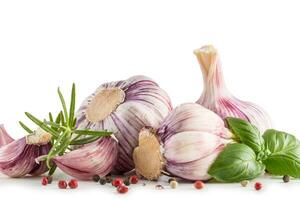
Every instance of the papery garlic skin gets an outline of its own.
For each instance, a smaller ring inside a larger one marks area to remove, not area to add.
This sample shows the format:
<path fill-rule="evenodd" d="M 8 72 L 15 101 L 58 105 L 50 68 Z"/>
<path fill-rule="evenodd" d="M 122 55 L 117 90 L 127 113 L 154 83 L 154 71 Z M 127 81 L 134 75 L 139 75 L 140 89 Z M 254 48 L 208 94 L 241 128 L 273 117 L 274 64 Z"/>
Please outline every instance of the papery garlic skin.
<path fill-rule="evenodd" d="M 0 147 L 1 147 L 14 141 L 14 139 L 7 133 L 6 129 L 5 129 L 3 124 L 0 124 Z"/>
<path fill-rule="evenodd" d="M 49 169 L 45 167 L 45 162 L 39 163 L 41 164 L 36 163 L 35 159 L 40 156 L 44 155 L 48 153 L 51 147 L 49 143 L 45 144 L 26 144 L 26 136 L 18 140 L 15 140 L 5 145 L 0 148 L 0 171 L 8 176 L 13 177 L 22 177 L 29 174 L 36 176 L 44 173 Z M 0 127 L 2 133 L 6 133 L 10 137 L 5 130 L 4 127 Z"/>
<path fill-rule="evenodd" d="M 224 80 L 221 66 L 220 57 L 216 49 L 212 46 L 208 45 L 194 51 L 202 70 L 204 86 L 204 89 L 197 103 L 213 111 L 219 115 L 223 120 L 227 117 L 233 117 L 240 118 L 246 120 L 254 125 L 262 132 L 272 127 L 270 118 L 266 112 L 261 108 L 259 106 L 249 102 L 242 101 L 233 96 L 228 90 L 225 84 Z"/>
<path fill-rule="evenodd" d="M 186 103 L 177 107 L 167 116 L 158 130 L 157 134 L 161 142 L 163 149 L 163 155 L 165 162 L 165 167 L 168 172 L 176 176 L 189 180 L 207 180 L 211 178 L 207 172 L 210 166 L 226 145 L 232 141 L 231 139 L 232 135 L 229 130 L 225 126 L 223 120 L 217 115 L 211 111 L 195 103 Z"/>
<path fill-rule="evenodd" d="M 98 175 L 101 177 L 107 176 L 106 175 L 111 172 L 117 160 L 118 148 L 117 142 L 114 138 L 110 137 L 104 137 L 94 142 L 67 153 L 62 156 L 56 156 L 53 160 L 58 167 L 64 172 L 72 176 L 82 180 L 91 180 L 94 175 Z"/>
<path fill-rule="evenodd" d="M 151 79 L 145 76 L 135 76 L 125 80 L 102 84 L 98 89 L 83 102 L 77 113 L 77 128 L 82 129 L 87 128 L 93 130 L 102 130 L 106 129 L 113 132 L 118 141 L 119 150 L 118 160 L 113 172 L 120 173 L 131 171 L 134 167 L 132 155 L 133 150 L 138 144 L 138 133 L 143 127 L 148 126 L 158 128 L 161 122 L 164 118 L 172 110 L 171 102 L 167 93 L 163 90 Z"/>

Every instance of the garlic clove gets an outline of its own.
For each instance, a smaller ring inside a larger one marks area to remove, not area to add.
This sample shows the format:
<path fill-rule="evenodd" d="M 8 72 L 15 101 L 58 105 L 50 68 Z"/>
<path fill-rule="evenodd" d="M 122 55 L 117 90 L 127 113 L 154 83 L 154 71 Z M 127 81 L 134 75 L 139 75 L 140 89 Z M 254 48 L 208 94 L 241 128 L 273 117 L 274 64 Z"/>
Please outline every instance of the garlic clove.
<path fill-rule="evenodd" d="M 40 145 L 42 144 L 26 144 L 26 137 L 13 141 L 5 145 L 0 148 L 0 171 L 8 176 L 13 177 L 20 177 L 24 176 L 28 174 L 37 175 L 41 174 L 47 171 L 48 169 L 40 165 L 44 164 L 37 164 L 35 161 L 36 158 L 40 156 L 48 153 L 50 149 L 50 145 L 48 144 Z"/>
<path fill-rule="evenodd" d="M 194 131 L 187 131 L 185 132 L 180 132 L 172 137 L 168 140 L 166 142 L 164 146 L 165 151 L 163 156 L 168 160 L 174 160 L 178 163 L 192 162 L 192 161 L 201 159 L 211 154 L 217 148 L 225 142 L 227 141 L 214 134 L 208 132 Z"/>
<path fill-rule="evenodd" d="M 220 57 L 217 50 L 211 45 L 208 45 L 194 51 L 194 55 L 195 54 L 201 67 L 203 78 L 204 85 L 204 89 L 197 103 L 213 111 L 219 115 L 223 120 L 227 117 L 235 117 L 243 119 L 248 121 L 254 125 L 262 132 L 272 127 L 270 118 L 264 110 L 258 106 L 252 103 L 239 100 L 230 93 L 225 84 L 222 71 Z"/>
<path fill-rule="evenodd" d="M 12 142 L 13 141 L 15 140 L 12 138 L 11 137 L 7 132 L 6 129 L 5 129 L 3 124 L 0 124 L 0 147 L 1 147 Z"/>
<path fill-rule="evenodd" d="M 101 177 L 103 177 L 110 173 L 114 166 L 117 160 L 118 149 L 117 148 L 117 141 L 111 137 L 104 137 L 94 142 L 86 145 L 85 145 L 77 149 L 67 153 L 62 156 L 58 156 L 53 159 L 58 168 L 59 168 L 64 172 L 76 178 L 83 180 L 91 180 L 94 175 L 98 175 Z"/>

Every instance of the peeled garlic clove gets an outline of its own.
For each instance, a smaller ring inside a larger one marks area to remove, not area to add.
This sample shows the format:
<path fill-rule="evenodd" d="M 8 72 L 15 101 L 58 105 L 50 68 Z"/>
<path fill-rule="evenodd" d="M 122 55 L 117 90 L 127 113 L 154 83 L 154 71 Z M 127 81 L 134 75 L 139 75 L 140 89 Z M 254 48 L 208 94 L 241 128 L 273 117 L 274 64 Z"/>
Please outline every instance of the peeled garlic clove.
<path fill-rule="evenodd" d="M 121 173 L 132 170 L 134 166 L 132 155 L 134 149 L 138 144 L 138 134 L 141 129 L 146 126 L 150 126 L 154 128 L 158 128 L 163 119 L 169 113 L 172 108 L 170 100 L 166 92 L 159 87 L 152 79 L 144 76 L 135 76 L 125 80 L 102 84 L 98 89 L 83 102 L 77 113 L 77 126 L 79 129 L 104 130 L 106 129 L 113 132 L 118 141 L 119 151 L 117 164 L 115 165 L 114 172 Z"/>
<path fill-rule="evenodd" d="M 104 137 L 94 142 L 86 145 L 85 145 L 77 149 L 67 153 L 62 156 L 55 157 L 53 160 L 58 167 L 64 172 L 72 176 L 82 180 L 91 180 L 94 175 L 98 175 L 101 177 L 103 177 L 110 173 L 114 166 L 117 160 L 118 149 L 117 146 L 117 142 L 114 138 L 110 137 Z"/>
<path fill-rule="evenodd" d="M 265 111 L 261 108 L 253 103 L 247 102 L 242 101 L 234 97 L 228 90 L 225 84 L 224 80 L 221 66 L 220 57 L 216 49 L 212 46 L 208 45 L 194 51 L 202 70 L 204 85 L 204 89 L 201 96 L 197 102 L 199 104 L 213 111 L 219 115 L 223 120 L 227 117 L 235 117 L 243 119 L 248 121 L 254 125 L 262 132 L 263 132 L 267 129 L 271 128 L 271 121 L 269 117 Z"/>
<path fill-rule="evenodd" d="M 148 180 L 156 179 L 161 175 L 161 169 L 165 168 L 167 172 L 177 177 L 189 180 L 206 180 L 211 179 L 207 172 L 210 166 L 226 145 L 232 141 L 231 139 L 232 135 L 229 130 L 225 126 L 223 120 L 213 112 L 195 103 L 186 103 L 177 107 L 165 118 L 160 127 L 156 131 L 150 128 L 142 129 L 140 133 L 140 139 L 139 146 L 135 148 L 133 155 L 136 171 Z M 160 142 L 161 148 L 157 147 L 157 142 Z"/>
<path fill-rule="evenodd" d="M 27 141 L 26 136 L 18 140 L 15 140 L 5 145 L 0 148 L 0 171 L 8 176 L 13 177 L 20 177 L 24 176 L 28 174 L 38 175 L 43 173 L 48 170 L 39 164 L 35 163 L 35 159 L 40 156 L 48 153 L 50 149 L 50 144 L 43 144 L 39 143 L 33 144 L 27 144 L 26 141 Z M 49 133 L 45 133 L 37 137 L 43 137 Z M 33 134 L 32 137 L 36 137 Z M 3 130 L 1 127 L 2 132 L 3 134 Z"/>
<path fill-rule="evenodd" d="M 4 145 L 8 144 L 13 141 L 14 141 L 14 139 L 10 137 L 10 136 L 5 129 L 3 124 L 0 124 L 0 147 L 4 146 Z"/>

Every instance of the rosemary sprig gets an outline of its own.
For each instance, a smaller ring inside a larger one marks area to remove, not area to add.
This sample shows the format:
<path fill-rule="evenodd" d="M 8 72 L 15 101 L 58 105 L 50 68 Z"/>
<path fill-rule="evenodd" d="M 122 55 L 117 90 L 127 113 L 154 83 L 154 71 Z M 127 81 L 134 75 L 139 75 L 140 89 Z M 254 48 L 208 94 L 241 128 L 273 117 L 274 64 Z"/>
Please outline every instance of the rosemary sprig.
<path fill-rule="evenodd" d="M 60 156 L 64 154 L 68 149 L 72 149 L 69 145 L 81 145 L 89 143 L 95 141 L 101 137 L 106 136 L 110 136 L 113 132 L 106 131 L 80 130 L 76 129 L 77 120 L 75 116 L 76 90 L 74 82 L 72 88 L 69 112 L 68 112 L 65 100 L 60 88 L 58 88 L 57 92 L 61 103 L 62 109 L 58 114 L 55 121 L 51 112 L 48 113 L 48 119 L 41 120 L 29 113 L 25 111 L 25 115 L 33 122 L 41 128 L 52 135 L 51 141 L 52 147 L 49 152 L 44 158 L 46 162 L 49 169 L 49 175 L 51 175 L 55 172 L 56 166 L 51 160 L 56 156 Z M 19 122 L 22 127 L 29 133 L 33 133 L 34 132 L 23 123 Z M 86 137 L 81 139 L 81 136 L 86 136 Z"/>

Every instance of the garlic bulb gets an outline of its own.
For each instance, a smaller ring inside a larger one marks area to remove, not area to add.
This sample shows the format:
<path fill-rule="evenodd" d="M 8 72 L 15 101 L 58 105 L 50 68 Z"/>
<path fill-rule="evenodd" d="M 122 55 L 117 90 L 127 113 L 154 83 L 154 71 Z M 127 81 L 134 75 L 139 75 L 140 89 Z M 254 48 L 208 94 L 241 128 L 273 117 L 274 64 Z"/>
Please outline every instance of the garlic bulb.
<path fill-rule="evenodd" d="M 103 177 L 110 173 L 114 166 L 117 160 L 117 154 L 118 152 L 117 143 L 115 139 L 111 137 L 104 137 L 92 143 L 85 145 L 82 147 L 67 153 L 62 156 L 56 156 L 53 160 L 58 167 L 64 172 L 72 176 L 82 180 L 90 180 L 94 175 L 98 175 L 101 177 Z"/>
<path fill-rule="evenodd" d="M 0 147 L 0 171 L 8 176 L 13 177 L 20 177 L 24 176 L 28 174 L 35 176 L 42 174 L 48 170 L 44 162 L 37 164 L 35 161 L 36 158 L 43 155 L 46 155 L 49 151 L 51 147 L 49 143 L 50 138 L 48 133 L 44 132 L 43 134 L 39 134 L 37 135 L 33 134 L 22 138 L 21 139 L 12 141 Z M 3 126 L 1 126 L 0 129 L 1 136 L 0 136 L 2 145 L 5 137 L 6 141 L 13 139 L 9 135 L 8 135 Z M 27 143 L 28 139 L 31 140 L 40 141 L 34 144 L 33 143 L 29 144 Z M 11 138 L 11 139 L 7 140 L 7 138 Z"/>
<path fill-rule="evenodd" d="M 166 115 L 169 113 L 172 108 L 169 98 L 165 91 L 160 88 L 152 79 L 144 76 L 135 76 L 125 80 L 102 84 L 96 91 L 85 100 L 79 109 L 77 115 L 77 127 L 81 129 L 87 128 L 91 130 L 105 130 L 112 131 L 117 139 L 119 148 L 118 160 L 113 172 L 122 173 L 132 170 L 134 167 L 132 156 L 133 150 L 138 144 L 138 134 L 141 129 L 146 126 L 157 128 Z"/>
<path fill-rule="evenodd" d="M 258 106 L 254 104 L 249 102 L 245 102 L 238 99 L 231 94 L 226 87 L 223 76 L 220 59 L 219 55 L 216 49 L 212 46 L 203 46 L 203 47 L 194 51 L 202 70 L 204 85 L 204 89 L 201 96 L 197 102 L 199 104 L 213 111 L 218 114 L 221 118 L 225 119 L 227 117 L 235 117 L 243 119 L 248 121 L 254 125 L 262 132 L 263 132 L 267 129 L 271 128 L 271 122 L 269 117 L 263 109 Z"/>
<path fill-rule="evenodd" d="M 134 154 L 135 165 L 137 172 L 146 178 L 151 180 L 159 178 L 161 167 L 158 167 L 159 163 L 162 163 L 167 171 L 175 176 L 177 176 L 189 180 L 208 180 L 210 177 L 207 172 L 210 166 L 214 161 L 218 155 L 231 140 L 232 133 L 225 127 L 223 120 L 217 115 L 211 111 L 195 103 L 187 103 L 181 105 L 176 108 L 166 117 L 161 125 L 156 131 L 152 129 L 148 129 L 147 135 L 144 128 L 141 132 L 144 141 L 135 149 Z M 157 141 L 161 141 L 162 149 L 152 145 L 154 142 L 154 136 L 157 137 Z M 161 153 L 162 157 L 157 155 Z"/>

